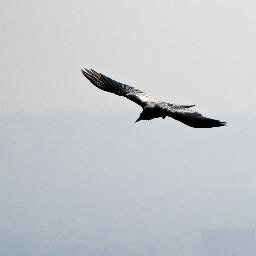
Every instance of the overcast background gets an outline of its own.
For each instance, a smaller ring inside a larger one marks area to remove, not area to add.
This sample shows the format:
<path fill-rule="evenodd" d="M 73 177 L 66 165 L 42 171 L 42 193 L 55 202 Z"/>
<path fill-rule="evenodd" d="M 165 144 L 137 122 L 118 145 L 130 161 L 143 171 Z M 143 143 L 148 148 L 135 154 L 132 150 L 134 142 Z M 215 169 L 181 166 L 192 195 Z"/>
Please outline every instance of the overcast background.
<path fill-rule="evenodd" d="M 256 219 L 255 127 L 256 89 L 256 1 L 177 1 L 30 1 L 4 1 L 0 3 L 1 48 L 0 74 L 0 255 L 48 255 L 147 255 L 202 256 L 202 231 L 212 229 L 255 229 Z M 115 79 L 137 87 L 150 93 L 156 98 L 177 103 L 198 105 L 197 109 L 203 113 L 228 122 L 228 127 L 203 130 L 193 129 L 170 119 L 134 124 L 141 109 L 133 103 L 95 88 L 81 75 L 80 67 L 92 68 Z"/>
<path fill-rule="evenodd" d="M 84 80 L 80 73 L 80 67 L 88 67 L 145 90 L 157 98 L 184 103 L 195 103 L 208 112 L 234 112 L 253 113 L 256 106 L 256 74 L 255 70 L 256 64 L 256 2 L 252 0 L 202 1 L 197 0 L 145 1 L 60 1 L 2 0 L 0 9 L 1 29 L 1 90 L 0 99 L 2 112 L 32 111 L 41 112 L 48 110 L 81 110 L 92 111 L 101 109 L 114 110 L 122 108 L 128 109 L 135 108 L 130 104 L 121 104 L 121 99 L 97 91 Z"/>

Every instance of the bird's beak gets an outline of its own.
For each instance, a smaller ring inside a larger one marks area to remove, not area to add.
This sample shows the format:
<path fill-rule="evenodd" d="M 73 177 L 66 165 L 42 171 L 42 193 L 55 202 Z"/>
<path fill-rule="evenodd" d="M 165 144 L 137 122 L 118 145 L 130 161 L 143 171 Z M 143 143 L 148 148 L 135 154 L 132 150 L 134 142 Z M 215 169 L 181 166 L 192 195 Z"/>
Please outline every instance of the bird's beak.
<path fill-rule="evenodd" d="M 140 117 L 134 122 L 136 123 L 141 120 Z"/>

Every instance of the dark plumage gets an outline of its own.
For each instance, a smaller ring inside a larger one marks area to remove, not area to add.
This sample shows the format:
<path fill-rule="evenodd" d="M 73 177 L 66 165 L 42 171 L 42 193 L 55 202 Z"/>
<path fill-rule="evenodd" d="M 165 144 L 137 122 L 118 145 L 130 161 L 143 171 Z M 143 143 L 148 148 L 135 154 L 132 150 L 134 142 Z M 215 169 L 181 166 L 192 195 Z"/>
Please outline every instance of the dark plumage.
<path fill-rule="evenodd" d="M 143 110 L 140 114 L 139 118 L 135 121 L 137 122 L 141 120 L 150 120 L 156 118 L 162 117 L 163 119 L 167 116 L 179 121 L 189 126 L 196 128 L 208 128 L 224 126 L 227 124 L 221 121 L 209 118 L 203 116 L 199 113 L 189 109 L 196 105 L 177 105 L 164 102 L 156 100 L 150 95 L 140 90 L 122 83 L 116 81 L 108 77 L 93 70 L 82 69 L 83 75 L 93 84 L 100 89 L 109 92 L 113 93 L 117 95 L 125 97 L 141 106 Z"/>

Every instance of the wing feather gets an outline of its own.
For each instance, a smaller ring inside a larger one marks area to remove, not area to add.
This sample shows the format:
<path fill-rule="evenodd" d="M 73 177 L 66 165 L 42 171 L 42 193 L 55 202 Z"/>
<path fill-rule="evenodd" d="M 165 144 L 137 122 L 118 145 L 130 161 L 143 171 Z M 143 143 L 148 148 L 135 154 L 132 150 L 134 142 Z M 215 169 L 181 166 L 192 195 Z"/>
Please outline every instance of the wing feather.
<path fill-rule="evenodd" d="M 82 69 L 82 74 L 94 85 L 100 89 L 108 92 L 116 94 L 116 95 L 125 97 L 143 107 L 150 101 L 154 101 L 153 97 L 150 95 L 140 90 L 125 84 L 116 81 L 106 76 L 91 69 L 91 70 L 86 69 Z"/>
<path fill-rule="evenodd" d="M 201 114 L 197 112 L 187 108 L 186 106 L 173 105 L 173 104 L 162 102 L 160 105 L 161 109 L 165 112 L 166 116 L 172 117 L 172 118 L 185 124 L 191 127 L 198 128 L 208 128 L 224 126 L 226 125 L 226 122 L 221 122 L 221 121 L 210 118 L 205 117 Z"/>

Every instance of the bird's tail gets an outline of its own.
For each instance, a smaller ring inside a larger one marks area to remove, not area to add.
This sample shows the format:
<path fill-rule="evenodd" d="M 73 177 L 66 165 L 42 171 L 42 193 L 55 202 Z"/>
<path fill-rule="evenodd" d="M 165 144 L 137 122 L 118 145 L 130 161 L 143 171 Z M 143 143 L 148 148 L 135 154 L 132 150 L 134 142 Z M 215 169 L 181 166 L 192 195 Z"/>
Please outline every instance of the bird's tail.
<path fill-rule="evenodd" d="M 191 108 L 197 105 L 180 105 L 180 107 L 185 108 Z"/>

